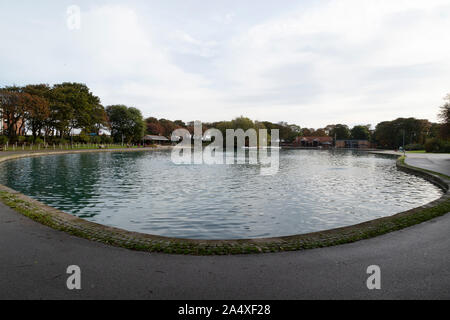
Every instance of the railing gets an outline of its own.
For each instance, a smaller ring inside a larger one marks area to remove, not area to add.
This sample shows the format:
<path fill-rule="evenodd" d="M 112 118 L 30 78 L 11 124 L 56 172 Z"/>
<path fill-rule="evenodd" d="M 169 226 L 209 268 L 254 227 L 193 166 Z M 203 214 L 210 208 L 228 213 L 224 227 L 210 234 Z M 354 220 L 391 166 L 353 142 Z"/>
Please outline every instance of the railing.
<path fill-rule="evenodd" d="M 24 143 L 20 145 L 17 143 L 11 145 L 7 143 L 6 145 L 0 147 L 0 151 L 25 151 L 56 150 L 67 150 L 100 149 L 119 149 L 138 148 L 142 148 L 146 146 L 139 144 L 121 145 L 123 144 L 71 144 L 67 143 L 63 144 L 32 144 L 34 143 L 28 144 Z"/>

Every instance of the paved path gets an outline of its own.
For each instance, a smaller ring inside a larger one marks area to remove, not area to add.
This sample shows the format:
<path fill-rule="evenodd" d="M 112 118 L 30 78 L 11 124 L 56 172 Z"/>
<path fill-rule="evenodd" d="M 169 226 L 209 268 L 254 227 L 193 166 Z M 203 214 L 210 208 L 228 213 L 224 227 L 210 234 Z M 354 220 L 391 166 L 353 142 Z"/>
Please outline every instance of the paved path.
<path fill-rule="evenodd" d="M 257 255 L 201 257 L 143 253 L 112 247 L 78 238 L 49 228 L 32 221 L 0 203 L 0 299 L 192 299 L 400 299 L 450 299 L 450 214 L 410 228 L 372 239 L 335 247 L 298 252 Z M 70 265 L 79 265 L 82 270 L 82 290 L 75 292 L 66 289 L 66 268 Z M 366 268 L 371 265 L 380 265 L 382 272 L 382 291 L 369 291 L 366 286 Z"/>
<path fill-rule="evenodd" d="M 406 163 L 409 165 L 441 173 L 450 176 L 450 154 L 407 154 Z"/>
<path fill-rule="evenodd" d="M 173 299 L 338 299 L 384 299 L 389 298 L 450 299 L 450 214 L 408 229 L 376 238 L 342 246 L 299 252 L 257 255 L 202 257 L 142 253 L 108 246 L 71 236 L 36 223 L 0 204 L 0 298 L 55 299 L 96 299 L 100 298 Z M 80 265 L 82 272 L 82 291 L 72 292 L 65 287 L 67 265 Z M 382 291 L 368 291 L 366 285 L 366 270 L 369 265 L 380 265 L 382 272 Z"/>
<path fill-rule="evenodd" d="M 417 153 L 407 153 L 406 162 L 409 165 L 433 171 L 441 173 L 450 176 L 450 154 L 439 154 Z M 376 151 L 372 153 L 387 154 L 391 154 L 401 156 L 404 154 L 400 152 L 390 151 Z"/>

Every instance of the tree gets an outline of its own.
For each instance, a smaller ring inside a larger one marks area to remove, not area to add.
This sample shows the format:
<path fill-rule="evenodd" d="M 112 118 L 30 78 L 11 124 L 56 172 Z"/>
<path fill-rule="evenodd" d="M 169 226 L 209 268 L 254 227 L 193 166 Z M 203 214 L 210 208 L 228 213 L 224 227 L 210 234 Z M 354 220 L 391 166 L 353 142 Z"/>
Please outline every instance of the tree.
<path fill-rule="evenodd" d="M 228 129 L 236 129 L 234 130 L 240 129 L 244 130 L 244 132 L 248 130 L 249 129 L 255 128 L 255 126 L 254 122 L 250 119 L 246 117 L 241 116 L 241 117 L 236 118 L 233 120 L 231 122 L 232 127 Z"/>
<path fill-rule="evenodd" d="M 162 127 L 164 130 L 162 134 L 162 135 L 166 137 L 170 137 L 175 130 L 179 128 L 175 123 L 169 120 L 165 119 L 161 119 L 160 118 L 159 123 Z"/>
<path fill-rule="evenodd" d="M 114 105 L 106 107 L 106 112 L 108 116 L 110 124 L 111 132 L 112 136 L 116 142 L 121 142 L 123 137 L 125 142 L 130 143 L 135 142 L 139 142 L 144 135 L 145 129 L 145 123 L 142 116 L 141 112 L 137 109 L 132 107 L 128 108 L 127 106 L 123 105 Z"/>
<path fill-rule="evenodd" d="M 213 127 L 214 127 L 220 131 L 225 138 L 226 135 L 226 130 L 229 129 L 233 129 L 231 121 L 222 121 L 220 122 L 213 123 Z"/>
<path fill-rule="evenodd" d="M 50 116 L 50 104 L 49 100 L 51 96 L 50 92 L 51 90 L 49 86 L 45 84 L 39 85 L 29 85 L 24 87 L 23 91 L 31 95 L 30 103 L 27 105 L 25 119 L 32 134 L 34 139 L 41 135 L 44 128 Z"/>
<path fill-rule="evenodd" d="M 92 94 L 89 89 L 85 84 L 75 83 L 62 83 L 54 86 L 53 91 L 53 96 L 56 102 L 54 106 L 57 125 L 59 123 L 59 130 L 62 136 L 68 129 L 70 133 L 75 129 L 80 129 L 85 132 L 90 133 L 93 131 L 98 131 L 102 126 L 106 125 L 106 116 L 103 108 L 100 103 L 100 99 Z"/>
<path fill-rule="evenodd" d="M 328 136 L 325 130 L 326 129 L 317 129 L 310 133 L 310 136 L 315 137 L 326 137 Z"/>
<path fill-rule="evenodd" d="M 315 129 L 311 128 L 303 128 L 302 131 L 302 136 L 307 137 L 311 137 L 312 135 L 315 131 Z"/>
<path fill-rule="evenodd" d="M 274 130 L 278 129 L 279 131 L 279 137 L 282 141 L 287 142 L 293 142 L 297 137 L 301 135 L 302 131 L 302 130 L 299 126 L 286 123 L 287 122 L 280 122 L 276 124 L 268 121 L 261 122 L 267 130 Z"/>
<path fill-rule="evenodd" d="M 32 97 L 28 94 L 23 92 L 21 88 L 17 87 L 7 87 L 4 89 L 0 90 L 0 105 L 4 119 L 6 120 L 7 126 L 5 130 L 6 135 L 10 138 L 14 138 L 18 135 L 21 135 L 24 130 L 25 124 L 24 120 L 27 113 L 27 104 L 31 101 Z"/>
<path fill-rule="evenodd" d="M 351 138 L 357 140 L 370 140 L 370 132 L 368 126 L 359 125 L 354 127 L 353 127 L 351 131 Z"/>
<path fill-rule="evenodd" d="M 345 140 L 350 138 L 351 134 L 349 127 L 346 125 L 341 124 L 337 124 L 333 126 L 330 126 L 328 127 L 332 128 L 329 133 L 329 137 L 330 136 L 334 138 L 336 137 L 337 140 Z"/>
<path fill-rule="evenodd" d="M 427 120 L 423 120 L 412 118 L 399 118 L 395 120 L 382 122 L 377 125 L 374 134 L 374 140 L 380 146 L 384 148 L 396 149 L 403 145 L 404 140 L 405 145 L 412 144 L 424 144 L 426 140 L 432 134 L 432 124 Z"/>
<path fill-rule="evenodd" d="M 186 126 L 185 122 L 184 122 L 181 120 L 175 120 L 174 123 L 177 127 L 181 128 L 185 128 Z"/>
<path fill-rule="evenodd" d="M 151 135 L 163 135 L 164 131 L 164 129 L 156 118 L 152 117 L 145 119 L 146 125 L 146 132 Z"/>
<path fill-rule="evenodd" d="M 445 98 L 444 100 L 446 101 L 444 105 L 440 108 L 439 118 L 440 118 L 442 124 L 441 127 L 441 134 L 442 138 L 447 139 L 450 137 L 450 94 L 448 94 Z"/>

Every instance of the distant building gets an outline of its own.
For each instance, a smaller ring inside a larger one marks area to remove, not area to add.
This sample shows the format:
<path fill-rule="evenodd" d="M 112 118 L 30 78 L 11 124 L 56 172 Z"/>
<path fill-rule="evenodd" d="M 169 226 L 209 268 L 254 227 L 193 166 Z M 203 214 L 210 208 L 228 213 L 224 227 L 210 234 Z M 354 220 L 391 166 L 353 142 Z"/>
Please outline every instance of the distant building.
<path fill-rule="evenodd" d="M 342 148 L 361 149 L 369 149 L 371 146 L 370 142 L 366 140 L 337 140 L 336 143 L 336 148 Z"/>
<path fill-rule="evenodd" d="M 171 142 L 169 139 L 163 136 L 151 135 L 147 135 L 142 139 L 144 140 L 146 144 L 157 144 L 161 145 L 166 144 L 170 144 Z"/>
<path fill-rule="evenodd" d="M 332 147 L 333 143 L 333 138 L 329 137 L 298 137 L 295 142 L 294 145 L 297 147 L 302 147 L 309 148 L 307 147 L 313 148 L 317 148 L 321 147 L 324 148 L 328 148 Z"/>

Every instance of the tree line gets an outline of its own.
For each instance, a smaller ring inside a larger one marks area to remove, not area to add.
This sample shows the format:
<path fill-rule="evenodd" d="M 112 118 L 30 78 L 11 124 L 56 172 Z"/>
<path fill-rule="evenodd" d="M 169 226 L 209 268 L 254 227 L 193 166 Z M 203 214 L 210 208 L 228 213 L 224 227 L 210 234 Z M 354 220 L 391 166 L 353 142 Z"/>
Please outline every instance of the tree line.
<path fill-rule="evenodd" d="M 129 108 L 121 105 L 104 107 L 101 103 L 100 98 L 94 95 L 85 84 L 67 82 L 50 86 L 46 84 L 30 85 L 21 87 L 15 86 L 0 88 L 0 117 L 4 122 L 0 134 L 4 136 L 3 140 L 7 140 L 11 143 L 36 142 L 46 141 L 55 143 L 68 142 L 86 142 L 107 143 L 124 141 L 128 143 L 139 141 L 146 130 L 141 112 L 135 108 Z M 105 131 L 111 132 L 111 136 L 101 133 Z"/>
<path fill-rule="evenodd" d="M 174 121 L 152 117 L 144 119 L 139 109 L 122 105 L 103 106 L 99 97 L 95 96 L 85 84 L 65 82 L 51 86 L 44 84 L 20 86 L 8 86 L 0 89 L 0 118 L 4 119 L 3 131 L 0 135 L 11 143 L 44 141 L 56 143 L 60 142 L 133 143 L 140 143 L 145 134 L 165 136 L 169 138 L 175 129 L 184 128 L 194 133 L 194 122 Z M 285 143 L 292 143 L 300 136 L 323 137 L 327 136 L 340 140 L 368 140 L 381 148 L 392 149 L 405 145 L 412 149 L 421 149 L 426 148 L 435 151 L 445 149 L 448 144 L 450 133 L 450 93 L 440 111 L 440 123 L 432 123 L 427 120 L 411 118 L 401 118 L 391 121 L 380 122 L 372 131 L 371 125 L 357 125 L 351 128 L 344 124 L 332 124 L 320 129 L 306 128 L 285 122 L 275 123 L 267 121 L 255 121 L 243 116 L 227 121 L 204 123 L 204 131 L 210 128 L 217 128 L 225 134 L 226 129 L 279 129 L 280 139 Z"/>

